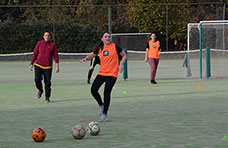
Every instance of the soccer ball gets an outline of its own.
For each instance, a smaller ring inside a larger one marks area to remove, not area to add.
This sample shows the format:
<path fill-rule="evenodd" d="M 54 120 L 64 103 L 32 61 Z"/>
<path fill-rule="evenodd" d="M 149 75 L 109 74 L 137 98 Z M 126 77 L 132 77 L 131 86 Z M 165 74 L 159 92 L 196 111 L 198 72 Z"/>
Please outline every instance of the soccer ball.
<path fill-rule="evenodd" d="M 73 126 L 71 132 L 72 136 L 76 139 L 81 139 L 86 135 L 86 131 L 84 127 L 82 125 L 76 124 L 78 125 Z"/>
<path fill-rule="evenodd" d="M 100 131 L 100 125 L 97 121 L 93 121 L 89 123 L 87 127 L 87 130 L 89 134 L 93 136 L 98 135 L 98 134 Z"/>
<path fill-rule="evenodd" d="M 46 132 L 41 128 L 35 128 L 32 133 L 32 137 L 35 142 L 41 142 L 45 140 L 46 136 Z"/>

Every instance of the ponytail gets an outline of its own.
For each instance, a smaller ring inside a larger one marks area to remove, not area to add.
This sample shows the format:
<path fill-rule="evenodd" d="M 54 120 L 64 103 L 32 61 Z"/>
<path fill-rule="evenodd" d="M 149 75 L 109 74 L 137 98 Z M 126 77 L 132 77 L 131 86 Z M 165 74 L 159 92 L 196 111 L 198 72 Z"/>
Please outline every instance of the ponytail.
<path fill-rule="evenodd" d="M 103 41 L 99 41 L 101 42 L 98 42 L 96 46 L 93 48 L 93 52 L 96 54 L 98 54 L 98 53 L 100 49 L 100 47 L 102 51 L 103 49 L 104 44 Z"/>
<path fill-rule="evenodd" d="M 98 53 L 100 49 L 103 50 L 104 45 L 103 41 L 99 41 L 96 46 L 94 46 L 93 51 L 95 54 L 99 54 Z M 111 33 L 106 31 L 106 32 L 103 33 L 100 38 L 102 38 L 105 33 L 107 33 L 111 35 Z"/>

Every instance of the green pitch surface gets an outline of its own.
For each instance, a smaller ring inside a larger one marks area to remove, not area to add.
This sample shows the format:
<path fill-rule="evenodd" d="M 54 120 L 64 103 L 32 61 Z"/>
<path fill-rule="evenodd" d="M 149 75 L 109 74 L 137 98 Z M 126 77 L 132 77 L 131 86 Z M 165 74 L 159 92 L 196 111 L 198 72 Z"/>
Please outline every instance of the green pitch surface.
<path fill-rule="evenodd" d="M 111 147 L 120 148 L 228 148 L 228 141 L 221 139 L 228 134 L 228 79 L 222 79 L 201 80 L 195 79 L 164 79 L 158 80 L 158 85 L 151 85 L 147 79 L 137 79 L 125 81 L 119 79 L 113 89 L 110 108 L 108 113 L 109 121 L 105 123 L 101 123 L 101 133 L 97 136 L 91 136 L 87 133 L 85 137 L 81 140 L 75 140 L 71 135 L 71 130 L 72 126 L 78 123 L 86 127 L 90 120 L 99 120 L 98 107 L 90 92 L 91 85 L 85 83 L 88 67 L 88 63 L 81 64 L 74 62 L 61 62 L 61 71 L 58 75 L 53 72 L 52 95 L 50 103 L 45 103 L 43 95 L 41 99 L 36 98 L 37 91 L 35 88 L 33 80 L 33 72 L 29 72 L 28 67 L 28 62 L 1 62 L 0 95 L 0 148 L 51 148 L 55 147 L 64 148 L 73 148 L 77 147 L 86 148 L 107 148 Z M 31 137 L 32 130 L 37 127 L 41 127 L 47 132 L 47 136 L 44 142 L 40 143 L 35 143 Z M 101 96 L 103 96 L 103 86 L 100 90 Z M 205 87 L 197 87 L 202 83 Z"/>

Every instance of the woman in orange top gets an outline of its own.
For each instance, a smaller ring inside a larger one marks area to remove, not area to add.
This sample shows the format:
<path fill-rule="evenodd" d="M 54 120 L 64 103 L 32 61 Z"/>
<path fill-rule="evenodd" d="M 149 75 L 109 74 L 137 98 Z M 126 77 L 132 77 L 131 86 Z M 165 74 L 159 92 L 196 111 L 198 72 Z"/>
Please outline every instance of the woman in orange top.
<path fill-rule="evenodd" d="M 91 93 L 97 102 L 99 106 L 99 108 L 100 122 L 104 122 L 108 120 L 107 114 L 110 103 L 110 98 L 112 89 L 117 79 L 118 75 L 118 71 L 122 72 L 123 70 L 123 65 L 127 57 L 126 56 L 125 52 L 118 46 L 114 43 L 111 43 L 111 35 L 109 32 L 105 32 L 101 37 L 101 41 L 98 45 L 94 47 L 94 51 L 92 52 L 86 57 L 80 60 L 80 62 L 82 62 L 90 60 L 93 58 L 97 55 L 99 56 L 100 60 L 100 67 L 99 72 L 98 74 L 93 82 L 91 89 Z M 102 100 L 100 95 L 98 91 L 99 89 L 103 83 L 105 83 L 104 90 L 104 103 Z M 122 58 L 122 59 L 119 65 L 119 57 L 118 59 L 119 54 Z"/>
<path fill-rule="evenodd" d="M 150 82 L 153 84 L 157 84 L 157 82 L 155 80 L 156 73 L 159 61 L 160 55 L 159 57 L 161 49 L 160 48 L 160 43 L 156 38 L 156 34 L 154 33 L 151 34 L 151 39 L 147 44 L 147 46 L 145 56 L 145 62 L 147 62 L 148 61 L 150 65 L 151 69 L 150 78 Z"/>

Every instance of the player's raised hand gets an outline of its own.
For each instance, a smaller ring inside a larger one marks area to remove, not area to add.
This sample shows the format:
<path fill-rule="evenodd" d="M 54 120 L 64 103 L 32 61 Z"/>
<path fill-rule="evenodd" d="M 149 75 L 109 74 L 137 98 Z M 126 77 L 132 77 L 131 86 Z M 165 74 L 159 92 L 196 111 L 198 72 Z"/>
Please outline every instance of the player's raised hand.
<path fill-rule="evenodd" d="M 80 60 L 80 64 L 81 63 L 86 61 L 86 58 L 84 58 Z"/>

